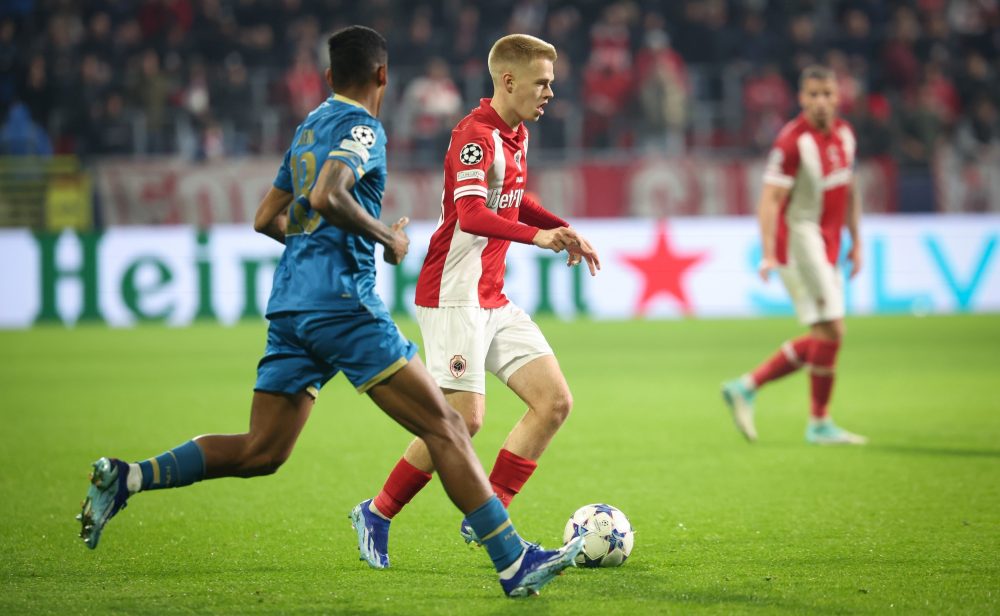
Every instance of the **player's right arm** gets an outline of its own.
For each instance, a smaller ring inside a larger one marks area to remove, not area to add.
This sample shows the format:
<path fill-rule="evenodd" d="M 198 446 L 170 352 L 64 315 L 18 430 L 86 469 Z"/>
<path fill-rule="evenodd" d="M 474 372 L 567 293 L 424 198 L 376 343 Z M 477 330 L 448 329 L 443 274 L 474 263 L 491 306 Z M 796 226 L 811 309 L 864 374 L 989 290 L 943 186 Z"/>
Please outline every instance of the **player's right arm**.
<path fill-rule="evenodd" d="M 313 188 L 308 197 L 311 208 L 318 213 L 330 224 L 353 233 L 359 234 L 384 246 L 384 260 L 395 265 L 400 263 L 408 252 L 409 240 L 404 230 L 409 221 L 405 216 L 390 227 L 370 215 L 354 198 L 351 193 L 356 180 L 356 172 L 341 160 L 329 158 L 323 166 Z"/>
<path fill-rule="evenodd" d="M 760 276 L 766 283 L 770 274 L 778 265 L 776 250 L 777 221 L 781 206 L 788 197 L 791 189 L 773 184 L 765 183 L 763 188 L 758 207 L 758 217 L 763 251 L 761 260 L 758 268 Z"/>
<path fill-rule="evenodd" d="M 758 220 L 760 229 L 762 246 L 762 257 L 758 267 L 758 272 L 762 280 L 767 282 L 771 272 L 778 267 L 776 240 L 778 221 L 782 206 L 788 198 L 794 185 L 794 179 L 798 170 L 799 156 L 797 144 L 787 132 L 783 131 L 778 137 L 768 157 L 764 175 L 764 184 L 758 205 Z"/>

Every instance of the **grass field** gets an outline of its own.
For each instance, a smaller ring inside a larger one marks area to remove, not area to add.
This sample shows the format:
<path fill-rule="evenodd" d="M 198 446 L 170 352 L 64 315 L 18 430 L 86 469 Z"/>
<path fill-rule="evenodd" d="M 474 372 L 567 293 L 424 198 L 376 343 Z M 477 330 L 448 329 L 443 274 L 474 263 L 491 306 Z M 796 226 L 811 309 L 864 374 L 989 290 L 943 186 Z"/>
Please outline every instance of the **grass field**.
<path fill-rule="evenodd" d="M 833 413 L 844 426 L 872 438 L 868 448 L 816 448 L 804 444 L 807 379 L 797 374 L 769 388 L 758 398 L 760 443 L 748 445 L 736 434 L 717 392 L 720 381 L 751 366 L 797 330 L 791 320 L 542 323 L 565 369 L 577 402 L 573 414 L 510 511 L 524 537 L 558 544 L 565 519 L 580 505 L 601 500 L 623 508 L 638 529 L 633 557 L 619 570 L 572 570 L 532 600 L 505 600 L 484 552 L 465 548 L 457 534 L 457 516 L 436 480 L 396 519 L 391 544 L 393 569 L 376 573 L 360 562 L 346 512 L 376 491 L 409 438 L 339 377 L 326 387 L 291 459 L 276 475 L 253 480 L 221 479 L 182 489 L 141 494 L 108 526 L 99 549 L 91 552 L 80 543 L 75 515 L 86 487 L 89 462 L 102 454 L 140 460 L 202 433 L 243 431 L 265 326 L 118 329 L 89 328 L 0 332 L 1 445 L 0 454 L 0 613 L 236 613 L 469 614 L 810 613 L 998 613 L 1000 604 L 1000 316 L 852 319 L 840 363 Z M 475 440 L 487 467 L 522 409 L 515 398 L 492 381 L 485 428 Z"/>

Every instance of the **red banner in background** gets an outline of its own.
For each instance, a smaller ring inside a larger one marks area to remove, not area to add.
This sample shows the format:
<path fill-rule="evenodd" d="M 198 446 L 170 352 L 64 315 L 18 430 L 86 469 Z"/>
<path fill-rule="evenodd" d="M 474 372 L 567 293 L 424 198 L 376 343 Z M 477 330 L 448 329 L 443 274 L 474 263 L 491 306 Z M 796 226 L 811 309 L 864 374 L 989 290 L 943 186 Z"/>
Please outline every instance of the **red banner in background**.
<path fill-rule="evenodd" d="M 717 160 L 644 158 L 621 162 L 587 162 L 532 166 L 528 187 L 539 195 L 545 206 L 565 218 L 584 218 L 712 216 L 751 215 L 760 191 L 763 161 L 755 159 Z M 200 164 L 172 159 L 141 161 L 104 161 L 95 166 L 101 221 L 106 226 L 131 225 L 189 224 L 203 227 L 216 224 L 250 224 L 258 203 L 271 185 L 278 166 L 277 159 L 244 159 Z M 440 171 L 391 171 L 382 208 L 386 220 L 405 215 L 416 220 L 436 220 L 440 215 L 443 179 Z M 891 160 L 871 160 L 861 163 L 856 171 L 866 213 L 891 213 L 897 211 L 896 170 Z"/>

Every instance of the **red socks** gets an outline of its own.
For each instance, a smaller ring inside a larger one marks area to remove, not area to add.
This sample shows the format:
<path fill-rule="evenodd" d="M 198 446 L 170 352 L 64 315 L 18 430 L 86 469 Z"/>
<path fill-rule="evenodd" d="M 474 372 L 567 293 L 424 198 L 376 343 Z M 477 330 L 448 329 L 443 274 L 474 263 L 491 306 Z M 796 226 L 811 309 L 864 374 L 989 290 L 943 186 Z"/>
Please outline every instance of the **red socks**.
<path fill-rule="evenodd" d="M 810 360 L 809 356 L 814 339 L 807 335 L 784 343 L 777 352 L 754 370 L 751 374 L 755 387 L 758 388 L 766 383 L 783 377 L 797 370 Z"/>
<path fill-rule="evenodd" d="M 809 364 L 811 385 L 811 416 L 816 419 L 826 418 L 834 380 L 834 367 L 841 342 L 805 336 L 783 343 L 780 350 L 755 369 L 750 375 L 756 388 L 796 371 L 804 365 Z"/>
<path fill-rule="evenodd" d="M 429 481 L 433 475 L 420 470 L 401 457 L 391 472 L 382 489 L 373 501 L 376 509 L 384 517 L 391 520 Z M 492 488 L 506 509 L 537 467 L 537 462 L 516 455 L 505 449 L 501 449 L 489 478 Z"/>
<path fill-rule="evenodd" d="M 505 449 L 500 449 L 494 467 L 489 477 L 492 488 L 504 506 L 508 507 L 515 495 L 519 493 L 522 488 L 537 467 L 537 462 L 516 455 Z"/>
<path fill-rule="evenodd" d="M 382 516 L 391 520 L 429 481 L 432 475 L 415 467 L 402 457 L 391 472 L 382 489 L 374 500 L 375 507 Z"/>
<path fill-rule="evenodd" d="M 816 419 L 822 419 L 826 417 L 834 381 L 834 367 L 838 350 L 840 345 L 839 341 L 819 339 L 814 339 L 811 354 L 809 359 L 811 366 L 811 416 Z"/>

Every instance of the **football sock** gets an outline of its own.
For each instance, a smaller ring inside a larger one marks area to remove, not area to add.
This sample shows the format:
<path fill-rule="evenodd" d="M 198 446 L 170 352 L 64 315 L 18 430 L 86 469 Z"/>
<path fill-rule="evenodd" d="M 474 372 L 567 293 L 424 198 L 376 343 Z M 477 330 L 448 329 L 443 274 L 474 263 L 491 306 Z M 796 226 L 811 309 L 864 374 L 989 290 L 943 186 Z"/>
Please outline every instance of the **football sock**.
<path fill-rule="evenodd" d="M 511 501 L 520 491 L 537 467 L 537 462 L 517 455 L 506 449 L 500 449 L 489 479 L 492 489 L 505 507 L 509 507 Z"/>
<path fill-rule="evenodd" d="M 432 475 L 417 468 L 401 457 L 390 473 L 383 487 L 372 503 L 375 513 L 386 519 L 391 520 L 431 479 Z"/>
<path fill-rule="evenodd" d="M 512 565 L 521 555 L 524 550 L 521 540 L 512 523 L 505 508 L 499 499 L 494 494 L 484 504 L 466 515 L 466 519 L 485 547 L 497 571 L 502 572 Z"/>
<path fill-rule="evenodd" d="M 810 336 L 803 336 L 792 340 L 786 341 L 777 352 L 760 365 L 751 373 L 754 389 L 758 388 L 768 382 L 778 379 L 796 371 L 809 361 L 809 354 L 813 340 Z"/>
<path fill-rule="evenodd" d="M 839 341 L 820 339 L 813 339 L 813 346 L 810 354 L 811 390 L 811 416 L 816 420 L 824 419 L 828 413 L 828 407 L 834 382 L 834 369 L 837 353 L 840 345 Z"/>
<path fill-rule="evenodd" d="M 160 455 L 138 463 L 142 474 L 141 489 L 148 490 L 179 487 L 189 485 L 203 479 L 205 471 L 204 466 L 204 458 L 201 448 L 193 440 L 185 443 Z"/>

